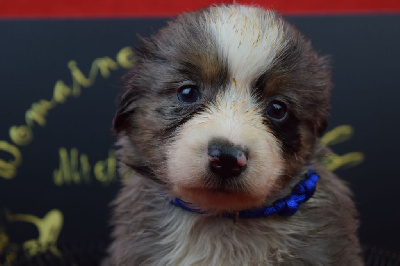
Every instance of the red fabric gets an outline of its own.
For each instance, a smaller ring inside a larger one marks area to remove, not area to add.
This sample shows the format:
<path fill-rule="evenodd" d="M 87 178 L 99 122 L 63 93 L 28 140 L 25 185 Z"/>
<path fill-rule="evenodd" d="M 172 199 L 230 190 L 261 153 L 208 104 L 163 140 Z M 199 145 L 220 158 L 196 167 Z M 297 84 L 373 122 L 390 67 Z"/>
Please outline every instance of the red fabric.
<path fill-rule="evenodd" d="M 188 1 L 176 0 L 82 0 L 0 0 L 0 17 L 36 17 L 40 18 L 53 17 L 118 17 L 169 16 L 186 11 L 189 11 L 208 6 L 212 4 L 225 3 L 231 3 L 234 1 L 214 0 L 190 0 Z M 268 8 L 272 8 L 286 14 L 335 14 L 348 13 L 352 14 L 361 13 L 400 13 L 400 0 L 295 0 L 241 0 L 236 2 L 242 4 L 257 4 Z"/>

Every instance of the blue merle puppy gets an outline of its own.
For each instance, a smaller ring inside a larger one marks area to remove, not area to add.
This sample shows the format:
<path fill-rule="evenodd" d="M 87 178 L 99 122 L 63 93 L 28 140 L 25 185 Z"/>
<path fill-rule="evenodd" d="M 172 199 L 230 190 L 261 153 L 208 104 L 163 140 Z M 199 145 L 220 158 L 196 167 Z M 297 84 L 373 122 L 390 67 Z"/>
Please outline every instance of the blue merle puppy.
<path fill-rule="evenodd" d="M 117 265 L 362 265 L 359 242 L 356 233 L 358 225 L 357 214 L 350 191 L 343 181 L 323 167 L 321 160 L 327 151 L 320 143 L 320 137 L 326 127 L 329 105 L 329 92 L 332 86 L 330 70 L 325 57 L 320 57 L 301 33 L 275 12 L 251 6 L 223 5 L 180 15 L 152 37 L 143 40 L 143 45 L 136 50 L 137 62 L 126 78 L 125 86 L 120 96 L 114 126 L 118 136 L 120 171 L 124 177 L 123 186 L 114 203 L 112 244 L 109 249 L 109 257 L 104 263 Z"/>

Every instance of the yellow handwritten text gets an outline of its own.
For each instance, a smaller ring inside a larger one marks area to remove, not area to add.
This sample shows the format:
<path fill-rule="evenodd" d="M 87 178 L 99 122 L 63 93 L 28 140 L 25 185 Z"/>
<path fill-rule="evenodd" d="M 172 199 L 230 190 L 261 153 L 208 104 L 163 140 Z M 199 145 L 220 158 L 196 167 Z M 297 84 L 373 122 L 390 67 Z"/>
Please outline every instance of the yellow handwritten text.
<path fill-rule="evenodd" d="M 9 243 L 9 238 L 7 234 L 5 233 L 4 229 L 0 228 L 0 254 Z"/>
<path fill-rule="evenodd" d="M 99 58 L 93 61 L 88 77 L 85 76 L 77 66 L 77 64 L 74 60 L 68 61 L 68 66 L 71 72 L 73 83 L 73 87 L 72 92 L 73 96 L 77 97 L 80 96 L 81 90 L 81 86 L 87 88 L 91 87 L 94 83 L 99 72 L 104 78 L 108 78 L 110 75 L 110 70 L 116 70 L 119 68 L 117 63 L 109 57 L 105 57 L 103 58 Z"/>
<path fill-rule="evenodd" d="M 14 157 L 14 160 L 6 161 L 0 159 L 0 176 L 7 179 L 11 179 L 12 178 L 16 175 L 17 169 L 20 165 L 22 161 L 22 157 L 20 152 L 18 148 L 16 146 L 9 143 L 5 141 L 0 141 L 0 149 L 9 153 Z"/>
<path fill-rule="evenodd" d="M 43 253 L 48 250 L 57 256 L 61 256 L 61 252 L 57 249 L 56 244 L 60 233 L 63 226 L 63 215 L 61 211 L 57 209 L 53 209 L 46 214 L 43 218 L 39 218 L 33 215 L 27 214 L 14 214 L 6 213 L 6 217 L 9 222 L 24 222 L 31 223 L 36 226 L 39 234 L 38 238 L 25 241 L 23 245 L 29 255 L 33 256 L 39 253 Z"/>
<path fill-rule="evenodd" d="M 69 153 L 65 148 L 59 148 L 59 168 L 53 171 L 53 181 L 57 186 L 75 184 L 73 185 L 86 184 L 91 184 L 91 167 L 87 155 L 83 153 L 79 155 L 79 152 L 77 148 L 72 148 Z M 116 159 L 114 151 L 110 150 L 107 159 L 96 162 L 93 170 L 95 179 L 104 185 L 109 185 L 111 182 L 116 181 L 117 176 L 116 173 Z"/>
<path fill-rule="evenodd" d="M 355 167 L 363 162 L 365 158 L 364 154 L 360 152 L 352 152 L 341 155 L 340 155 L 333 153 L 327 156 L 324 160 L 325 167 L 329 170 L 332 171 L 339 169 Z"/>
<path fill-rule="evenodd" d="M 35 103 L 32 104 L 31 109 L 27 110 L 25 118 L 26 118 L 27 125 L 32 128 L 35 122 L 41 126 L 43 128 L 46 124 L 46 120 L 45 118 L 48 113 L 55 105 L 54 101 L 40 100 L 39 102 Z M 26 145 L 30 143 L 25 144 Z"/>
<path fill-rule="evenodd" d="M 94 173 L 97 180 L 103 184 L 106 185 L 110 184 L 112 181 L 116 180 L 116 167 L 117 163 L 116 158 L 114 151 L 110 150 L 109 153 L 108 157 L 106 160 L 97 162 L 95 165 L 94 169 Z"/>
<path fill-rule="evenodd" d="M 22 126 L 12 126 L 9 131 L 9 134 L 12 141 L 16 144 L 20 146 L 24 146 L 28 144 L 32 141 L 33 137 L 33 135 L 32 128 L 28 126 L 24 125 L 20 125 Z"/>
<path fill-rule="evenodd" d="M 67 184 L 68 185 L 72 183 L 76 184 L 80 184 L 82 182 L 86 183 L 90 183 L 90 171 L 91 167 L 88 161 L 88 158 L 86 154 L 82 154 L 79 156 L 77 148 L 72 148 L 69 154 L 65 148 L 59 148 L 59 169 L 53 171 L 53 182 L 57 185 Z"/>
<path fill-rule="evenodd" d="M 365 157 L 362 152 L 351 152 L 343 155 L 339 155 L 335 153 L 329 154 L 324 160 L 324 164 L 327 169 L 331 171 L 337 170 L 337 169 L 354 167 L 360 164 L 364 161 Z M 322 144 L 327 146 L 331 146 L 337 144 L 347 141 L 352 137 L 354 132 L 352 127 L 348 125 L 343 125 L 335 128 L 325 134 L 321 139 Z"/>
<path fill-rule="evenodd" d="M 321 139 L 322 144 L 327 145 L 325 146 L 330 146 L 341 143 L 347 141 L 353 137 L 354 131 L 352 127 L 348 125 L 343 125 L 336 127 L 328 132 L 324 134 L 324 135 Z"/>
<path fill-rule="evenodd" d="M 133 66 L 134 62 L 134 53 L 130 47 L 124 47 L 116 55 L 115 60 L 109 57 L 103 57 L 95 59 L 92 63 L 91 68 L 87 77 L 83 73 L 78 67 L 76 61 L 70 60 L 67 65 L 71 73 L 72 81 L 72 85 L 68 86 L 61 80 L 56 81 L 53 90 L 53 97 L 49 100 L 42 99 L 32 104 L 30 109 L 26 111 L 25 116 L 26 124 L 18 126 L 14 125 L 10 127 L 9 134 L 11 141 L 18 146 L 27 146 L 32 142 L 34 137 L 33 130 L 35 124 L 44 127 L 47 121 L 46 117 L 51 110 L 58 105 L 66 102 L 69 97 L 79 97 L 81 93 L 81 89 L 93 86 L 99 74 L 104 78 L 109 78 L 111 72 L 120 68 L 129 68 Z M 13 179 L 17 174 L 17 170 L 21 163 L 22 157 L 21 153 L 18 147 L 5 141 L 0 140 L 0 150 L 4 150 L 14 155 L 15 161 L 7 161 L 0 159 L 0 177 L 7 179 Z"/>

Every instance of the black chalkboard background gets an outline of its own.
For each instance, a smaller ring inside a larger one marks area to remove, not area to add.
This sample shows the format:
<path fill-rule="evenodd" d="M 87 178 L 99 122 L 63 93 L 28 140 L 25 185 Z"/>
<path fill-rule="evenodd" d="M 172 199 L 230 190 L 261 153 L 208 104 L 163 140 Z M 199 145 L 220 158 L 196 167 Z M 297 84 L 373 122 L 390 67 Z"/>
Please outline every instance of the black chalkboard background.
<path fill-rule="evenodd" d="M 138 44 L 137 34 L 148 36 L 166 23 L 165 19 L 141 19 L 80 20 L 0 20 L 0 243 L 0 251 L 8 246 L 25 244 L 33 254 L 40 253 L 39 245 L 80 240 L 107 239 L 110 229 L 107 223 L 110 211 L 108 205 L 113 198 L 119 186 L 118 179 L 115 175 L 115 158 L 112 152 L 114 139 L 110 132 L 120 78 L 124 73 L 126 65 L 117 60 L 117 55 L 129 53 L 124 47 Z M 342 125 L 350 125 L 354 132 L 352 138 L 331 147 L 340 156 L 350 152 L 358 152 L 364 154 L 364 162 L 335 172 L 351 184 L 361 215 L 360 237 L 364 244 L 380 246 L 400 251 L 400 208 L 400 175 L 397 168 L 400 157 L 400 103 L 400 15 L 360 15 L 356 16 L 289 16 L 288 19 L 313 41 L 314 47 L 322 54 L 332 55 L 335 88 L 332 97 L 332 116 L 329 124 L 328 131 Z M 76 61 L 75 76 L 77 68 L 88 78 L 93 63 L 100 58 L 117 68 L 97 75 L 87 87 L 80 85 L 80 96 L 67 96 L 65 102 L 56 104 L 43 113 L 46 106 L 42 99 L 49 101 L 53 98 L 56 82 L 61 81 L 72 88 L 73 80 L 70 60 Z M 33 134 L 32 140 L 25 145 L 18 145 L 9 135 L 10 129 L 16 126 L 27 125 L 26 114 L 27 110 Z M 60 231 L 46 236 L 46 229 L 39 229 L 40 225 Z M 15 175 L 5 177 L 9 166 L 17 171 Z M 20 152 L 22 160 L 18 166 L 13 154 Z M 47 122 L 42 127 L 36 121 Z M 73 174 L 76 169 L 80 175 Z M 56 247 L 52 252 L 59 252 Z"/>

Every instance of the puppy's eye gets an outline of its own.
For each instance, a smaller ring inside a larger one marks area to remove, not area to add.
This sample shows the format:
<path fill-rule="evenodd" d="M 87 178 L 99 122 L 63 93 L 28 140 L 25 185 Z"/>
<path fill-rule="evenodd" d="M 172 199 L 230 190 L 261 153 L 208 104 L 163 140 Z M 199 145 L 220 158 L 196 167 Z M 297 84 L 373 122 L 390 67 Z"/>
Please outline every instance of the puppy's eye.
<path fill-rule="evenodd" d="M 196 85 L 187 85 L 180 88 L 179 87 L 178 95 L 178 99 L 183 103 L 194 103 L 198 101 L 200 97 L 199 91 Z"/>
<path fill-rule="evenodd" d="M 287 114 L 287 109 L 286 105 L 282 102 L 278 101 L 273 101 L 268 104 L 266 111 L 267 116 L 272 119 L 278 122 L 282 121 L 286 118 Z"/>

